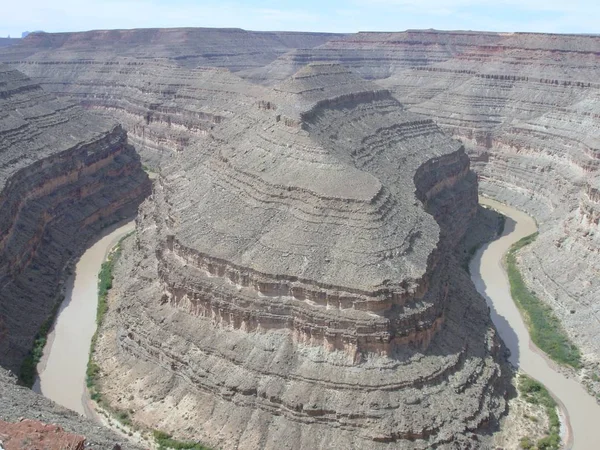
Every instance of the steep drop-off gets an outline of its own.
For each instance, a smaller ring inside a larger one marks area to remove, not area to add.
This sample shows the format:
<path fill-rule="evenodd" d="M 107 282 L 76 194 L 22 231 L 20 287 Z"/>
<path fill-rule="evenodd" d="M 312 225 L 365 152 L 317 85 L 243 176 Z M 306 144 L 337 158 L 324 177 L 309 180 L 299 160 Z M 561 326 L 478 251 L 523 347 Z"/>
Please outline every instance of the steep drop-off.
<path fill-rule="evenodd" d="M 600 37 L 596 35 L 563 35 L 519 33 L 446 32 L 423 30 L 398 33 L 360 33 L 333 40 L 314 49 L 292 51 L 264 67 L 242 71 L 242 75 L 261 83 L 274 84 L 308 61 L 332 61 L 344 64 L 363 77 L 374 79 L 414 112 L 433 118 L 439 126 L 463 142 L 478 174 L 482 192 L 533 214 L 540 224 L 540 238 L 523 252 L 522 268 L 530 287 L 555 310 L 570 335 L 584 351 L 584 361 L 600 369 L 600 283 L 596 274 L 600 272 L 597 193 L 600 146 L 600 85 L 598 81 L 598 67 L 600 63 Z"/>
<path fill-rule="evenodd" d="M 408 112 L 386 91 L 364 81 L 338 65 L 310 65 L 271 90 L 261 102 L 240 109 L 236 116 L 210 132 L 199 148 L 186 148 L 163 166 L 152 195 L 139 211 L 136 239 L 126 244 L 117 268 L 107 316 L 95 354 L 101 369 L 99 387 L 104 399 L 119 409 L 131 410 L 133 421 L 222 448 L 426 448 L 432 445 L 460 445 L 464 448 L 481 448 L 505 409 L 506 369 L 502 364 L 502 352 L 484 303 L 455 259 L 455 250 L 477 208 L 477 183 L 461 144 L 447 138 L 432 121 Z"/>
<path fill-rule="evenodd" d="M 22 74 L 5 66 L 0 66 L 0 324 L 0 365 L 17 373 L 23 360 L 32 347 L 35 336 L 59 299 L 67 265 L 75 259 L 88 240 L 109 224 L 135 215 L 138 205 L 150 191 L 150 183 L 133 148 L 127 142 L 127 135 L 118 124 L 85 112 L 73 103 L 57 99 Z"/>

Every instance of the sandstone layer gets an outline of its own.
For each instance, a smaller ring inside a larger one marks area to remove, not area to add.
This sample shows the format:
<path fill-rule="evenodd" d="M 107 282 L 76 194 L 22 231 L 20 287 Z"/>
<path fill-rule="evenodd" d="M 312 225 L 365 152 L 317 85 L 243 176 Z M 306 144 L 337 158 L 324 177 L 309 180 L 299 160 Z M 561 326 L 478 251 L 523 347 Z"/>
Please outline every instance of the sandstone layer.
<path fill-rule="evenodd" d="M 231 116 L 231 92 L 238 93 L 237 79 L 229 76 L 228 71 L 261 67 L 294 48 L 312 48 L 340 35 L 327 33 L 255 32 L 238 29 L 214 29 L 190 28 L 186 29 L 155 29 L 92 31 L 83 33 L 32 33 L 15 45 L 5 49 L 0 59 L 35 79 L 46 90 L 76 101 L 86 108 L 91 108 L 122 124 L 146 165 L 156 168 L 162 159 L 202 138 L 210 128 Z M 253 97 L 252 88 L 245 95 Z M 222 70 L 206 70 L 207 66 Z"/>
<path fill-rule="evenodd" d="M 462 145 L 447 138 L 432 121 L 408 112 L 387 91 L 362 80 L 338 65 L 309 65 L 265 94 L 263 100 L 239 110 L 233 118 L 214 128 L 198 148 L 187 147 L 164 164 L 150 199 L 143 204 L 137 222 L 137 238 L 127 241 L 118 264 L 107 316 L 95 357 L 101 368 L 100 388 L 104 398 L 117 408 L 135 411 L 133 421 L 177 434 L 183 440 L 198 439 L 220 448 L 429 448 L 433 445 L 480 449 L 505 408 L 506 369 L 500 362 L 503 354 L 483 303 L 456 259 L 457 246 L 477 210 L 477 183 Z"/>
<path fill-rule="evenodd" d="M 86 243 L 107 225 L 135 215 L 138 205 L 149 192 L 150 183 L 132 146 L 127 143 L 126 133 L 117 123 L 84 112 L 74 103 L 57 99 L 19 72 L 5 66 L 0 66 L 0 356 L 0 365 L 17 373 L 23 360 L 32 347 L 34 337 L 57 303 L 67 264 L 75 259 Z"/>
<path fill-rule="evenodd" d="M 598 81 L 598 66 L 600 62 L 600 37 L 596 35 L 562 35 L 523 33 L 444 32 L 431 30 L 396 33 L 360 33 L 333 40 L 314 49 L 291 51 L 264 67 L 245 70 L 241 74 L 254 81 L 266 84 L 276 83 L 308 61 L 340 62 L 365 78 L 374 79 L 414 112 L 433 118 L 439 126 L 463 142 L 479 177 L 482 192 L 533 214 L 540 224 L 540 238 L 523 252 L 522 266 L 530 287 L 555 310 L 571 338 L 582 348 L 588 367 L 600 367 L 600 288 L 597 275 L 600 271 L 598 221 L 598 167 L 600 155 L 600 85 Z"/>

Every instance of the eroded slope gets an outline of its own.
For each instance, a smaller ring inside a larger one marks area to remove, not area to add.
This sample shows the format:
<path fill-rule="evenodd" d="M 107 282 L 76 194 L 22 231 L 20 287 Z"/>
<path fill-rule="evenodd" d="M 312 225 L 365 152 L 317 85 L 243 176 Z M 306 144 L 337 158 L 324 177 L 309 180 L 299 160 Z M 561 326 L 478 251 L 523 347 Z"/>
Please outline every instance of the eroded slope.
<path fill-rule="evenodd" d="M 137 239 L 127 244 L 118 267 L 108 316 L 95 354 L 102 369 L 102 395 L 117 407 L 135 411 L 133 420 L 223 448 L 427 448 L 434 444 L 479 448 L 486 443 L 485 430 L 495 424 L 504 410 L 505 369 L 498 363 L 501 351 L 483 302 L 456 261 L 454 251 L 477 207 L 477 182 L 461 145 L 447 138 L 432 121 L 405 111 L 388 92 L 361 80 L 339 65 L 311 65 L 211 132 L 200 149 L 186 148 L 164 166 L 151 198 L 144 205 L 137 221 Z"/>
<path fill-rule="evenodd" d="M 0 365 L 17 373 L 22 361 L 31 348 L 35 336 L 57 302 L 65 277 L 65 266 L 82 250 L 85 243 L 107 225 L 135 214 L 138 205 L 149 192 L 150 184 L 133 149 L 127 142 L 126 134 L 118 124 L 84 112 L 73 103 L 57 99 L 19 72 L 2 65 L 0 69 L 0 349 Z"/>

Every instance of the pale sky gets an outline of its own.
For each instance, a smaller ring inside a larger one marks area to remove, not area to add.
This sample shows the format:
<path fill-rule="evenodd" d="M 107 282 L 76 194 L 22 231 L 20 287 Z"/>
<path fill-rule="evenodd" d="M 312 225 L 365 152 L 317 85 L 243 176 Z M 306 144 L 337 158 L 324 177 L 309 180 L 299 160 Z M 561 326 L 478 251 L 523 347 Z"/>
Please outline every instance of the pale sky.
<path fill-rule="evenodd" d="M 569 33 L 600 33 L 600 0 L 344 0 L 310 0 L 296 1 L 274 0 L 204 0 L 27 0 L 23 2 L 6 0 L 0 8 L 0 37 L 20 37 L 22 31 L 43 30 L 49 32 L 162 27 L 236 27 L 252 30 L 285 30 L 347 32 L 368 31 L 400 31 L 411 28 L 424 28 L 499 31 L 523 31 Z"/>

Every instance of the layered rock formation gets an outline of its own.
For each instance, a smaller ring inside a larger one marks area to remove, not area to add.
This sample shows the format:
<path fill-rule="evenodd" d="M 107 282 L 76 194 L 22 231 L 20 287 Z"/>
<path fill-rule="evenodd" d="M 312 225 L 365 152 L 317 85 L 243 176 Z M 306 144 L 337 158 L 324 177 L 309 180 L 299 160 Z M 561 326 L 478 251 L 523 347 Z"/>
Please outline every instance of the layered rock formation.
<path fill-rule="evenodd" d="M 386 91 L 359 79 L 342 67 L 328 64 L 306 67 L 268 93 L 261 101 L 238 110 L 236 116 L 216 127 L 197 148 L 186 148 L 163 166 L 151 199 L 144 204 L 137 219 L 137 239 L 127 242 L 117 268 L 108 314 L 95 354 L 101 369 L 100 388 L 104 398 L 118 408 L 135 411 L 133 421 L 171 432 L 184 439 L 200 439 L 219 448 L 417 448 L 450 445 L 479 449 L 485 442 L 484 434 L 504 411 L 505 370 L 499 363 L 501 351 L 485 306 L 454 258 L 455 249 L 477 207 L 477 183 L 461 144 L 448 139 L 432 121 L 408 112 Z"/>
<path fill-rule="evenodd" d="M 116 55 L 127 56 L 144 59 L 164 59 L 177 62 L 181 66 L 191 68 L 202 66 L 222 67 L 234 70 L 239 70 L 264 66 L 288 51 L 298 48 L 312 48 L 342 35 L 330 33 L 286 32 L 260 32 L 231 28 L 222 29 L 214 28 L 180 28 L 164 29 L 98 30 L 83 32 L 54 33 L 34 32 L 22 39 L 18 48 L 11 49 L 12 59 L 26 59 L 35 54 L 44 53 L 50 61 L 61 55 L 79 64 L 112 57 Z M 93 48 L 94 54 L 88 52 Z"/>
<path fill-rule="evenodd" d="M 293 48 L 312 48 L 340 35 L 326 33 L 254 32 L 237 29 L 156 29 L 93 31 L 82 33 L 34 33 L 21 40 L 20 44 L 3 50 L 0 59 L 35 79 L 46 90 L 79 102 L 82 106 L 93 109 L 122 124 L 146 165 L 156 168 L 163 159 L 200 139 L 214 126 L 232 115 L 230 93 L 240 94 L 237 84 L 238 77 L 231 78 L 227 70 L 239 70 L 263 66 Z M 193 69 L 198 66 L 223 68 L 223 70 Z M 253 88 L 244 94 L 253 98 Z"/>
<path fill-rule="evenodd" d="M 0 38 L 0 47 L 6 47 L 12 45 L 13 45 L 19 42 L 19 39 L 5 38 Z"/>
<path fill-rule="evenodd" d="M 308 421 L 306 446 L 324 442 L 333 427 L 345 428 L 341 444 L 358 434 L 362 444 L 373 437 L 363 413 L 342 423 L 344 399 L 337 381 L 328 393 L 312 387 L 320 379 L 344 377 L 357 365 L 371 367 L 374 379 L 391 380 L 386 364 L 407 341 L 428 348 L 423 364 L 439 367 L 432 355 L 439 347 L 441 333 L 458 333 L 439 355 L 457 354 L 460 340 L 471 342 L 468 332 L 484 339 L 486 325 L 475 318 L 470 330 L 446 329 L 460 313 L 438 301 L 447 276 L 455 277 L 459 287 L 448 283 L 448 302 L 458 296 L 480 306 L 460 271 L 450 272 L 452 247 L 459 240 L 474 209 L 466 158 L 454 143 L 436 157 L 426 141 L 443 142 L 430 118 L 463 142 L 485 193 L 532 213 L 540 224 L 540 239 L 523 251 L 523 273 L 531 287 L 554 308 L 589 362 L 600 362 L 600 326 L 598 236 L 598 61 L 600 37 L 535 34 L 417 31 L 313 37 L 276 46 L 277 36 L 230 30 L 141 30 L 36 36 L 0 52 L 0 59 L 32 76 L 47 89 L 122 121 L 148 165 L 164 164 L 165 173 L 141 219 L 140 255 L 129 255 L 120 275 L 135 278 L 134 288 L 147 297 L 142 300 L 128 290 L 124 299 L 125 317 L 116 317 L 105 339 L 105 352 L 121 355 L 105 369 L 132 369 L 116 376 L 146 400 L 130 403 L 138 412 L 136 419 L 148 423 L 165 417 L 170 406 L 190 411 L 216 405 L 206 413 L 207 425 L 186 430 L 164 419 L 164 427 L 219 443 L 236 442 L 244 425 L 251 443 L 279 442 L 270 410 L 289 428 Z M 336 397 L 330 410 L 315 405 L 317 419 L 306 419 L 310 406 L 287 392 L 301 392 L 292 382 L 300 376 L 311 392 Z M 289 77 L 310 61 L 339 62 L 378 85 L 363 85 L 338 69 Z M 396 170 L 386 148 L 396 141 L 412 145 L 414 139 L 423 153 L 407 159 L 406 172 Z M 278 389 L 264 397 L 252 374 L 267 368 Z M 276 87 L 274 91 L 245 82 L 221 69 L 188 69 L 199 64 L 228 68 L 257 83 Z M 410 182 L 416 204 L 426 203 L 428 215 L 397 212 L 409 204 Z M 399 111 L 388 91 L 419 116 Z M 446 432 L 442 425 L 427 435 L 430 443 Z M 239 414 L 227 421 L 231 403 L 239 406 Z M 320 233 L 331 240 L 304 245 Z M 340 368 L 332 369 L 332 355 L 340 355 Z M 233 46 L 225 51 L 214 50 L 229 39 Z M 406 182 L 404 194 L 389 187 Z M 351 238 L 358 229 L 369 239 Z M 275 309 L 271 299 L 284 299 Z M 287 348 L 301 356 L 287 357 Z M 415 352 L 402 361 L 418 359 Z"/>
<path fill-rule="evenodd" d="M 43 448 L 49 450 L 84 450 L 85 446 L 85 437 L 68 433 L 61 428 L 55 425 L 49 425 L 41 422 L 25 419 L 15 423 L 0 421 L 0 441 L 3 449 L 8 450 L 29 450 L 33 448 Z"/>
<path fill-rule="evenodd" d="M 596 223 L 594 186 L 598 184 L 600 117 L 599 102 L 600 86 L 597 82 L 600 42 L 599 36 L 554 36 L 531 34 L 509 34 L 495 44 L 475 47 L 443 62 L 402 71 L 381 82 L 403 100 L 410 103 L 412 111 L 435 117 L 438 124 L 464 142 L 479 174 L 482 192 L 526 210 L 535 216 L 540 224 L 541 238 L 524 252 L 524 272 L 532 289 L 553 307 L 572 337 L 582 349 L 586 361 L 596 365 L 600 360 L 600 313 L 598 273 L 600 269 L 598 231 Z"/>
<path fill-rule="evenodd" d="M 364 77 L 376 79 L 378 84 L 388 89 L 412 111 L 432 118 L 445 130 L 463 141 L 479 175 L 482 192 L 532 213 L 541 225 L 541 239 L 524 251 L 524 265 L 531 287 L 556 310 L 571 336 L 583 349 L 587 362 L 600 363 L 600 286 L 596 276 L 600 269 L 598 231 L 595 221 L 594 187 L 598 184 L 598 166 L 600 123 L 598 69 L 600 49 L 600 37 L 592 35 L 557 35 L 522 33 L 445 32 L 424 30 L 399 33 L 361 33 L 333 40 L 315 49 L 289 52 L 265 67 L 246 70 L 243 75 L 255 81 L 267 84 L 275 83 L 308 61 L 335 61 L 346 65 Z"/>
<path fill-rule="evenodd" d="M 5 66 L 0 66 L 0 352 L 0 365 L 17 373 L 21 363 L 30 350 L 35 336 L 57 302 L 67 263 L 75 259 L 88 240 L 108 225 L 135 215 L 138 205 L 149 192 L 150 183 L 133 148 L 127 142 L 127 135 L 117 123 L 84 112 L 73 103 L 57 99 L 22 74 Z"/>

